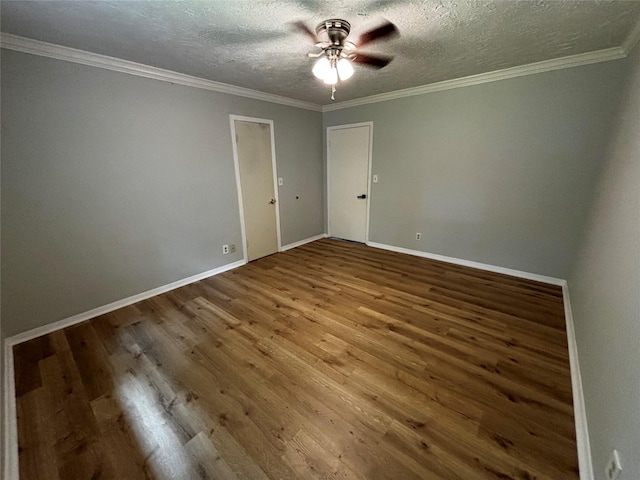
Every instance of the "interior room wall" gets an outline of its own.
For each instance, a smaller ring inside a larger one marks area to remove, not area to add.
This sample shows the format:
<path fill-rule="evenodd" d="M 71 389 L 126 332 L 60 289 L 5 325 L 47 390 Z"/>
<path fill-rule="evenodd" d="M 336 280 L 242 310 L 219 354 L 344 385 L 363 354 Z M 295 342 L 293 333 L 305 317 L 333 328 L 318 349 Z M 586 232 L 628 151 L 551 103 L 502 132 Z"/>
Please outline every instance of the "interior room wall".
<path fill-rule="evenodd" d="M 278 175 L 285 180 L 279 191 L 283 245 L 324 233 L 324 209 L 321 113 L 154 80 L 3 49 L 2 54 L 2 313 L 5 336 L 14 335 L 241 259 L 241 247 L 236 254 L 222 255 L 222 244 L 242 245 L 229 117 L 230 113 L 274 120 Z"/>
<path fill-rule="evenodd" d="M 373 173 L 378 175 L 380 183 L 372 184 L 369 241 L 560 278 L 567 277 L 616 113 L 625 65 L 619 60 L 436 92 L 327 112 L 324 116 L 325 139 L 327 126 L 373 121 Z M 422 233 L 422 241 L 415 240 L 417 231 Z"/>
<path fill-rule="evenodd" d="M 577 259 L 569 278 L 569 287 L 578 348 L 595 478 L 604 478 L 604 469 L 612 449 L 619 449 L 623 471 L 621 480 L 640 479 L 640 188 L 640 47 L 636 46 L 626 61 L 629 68 L 628 80 L 624 89 L 622 107 L 606 157 L 606 162 L 595 192 L 594 199 Z"/>

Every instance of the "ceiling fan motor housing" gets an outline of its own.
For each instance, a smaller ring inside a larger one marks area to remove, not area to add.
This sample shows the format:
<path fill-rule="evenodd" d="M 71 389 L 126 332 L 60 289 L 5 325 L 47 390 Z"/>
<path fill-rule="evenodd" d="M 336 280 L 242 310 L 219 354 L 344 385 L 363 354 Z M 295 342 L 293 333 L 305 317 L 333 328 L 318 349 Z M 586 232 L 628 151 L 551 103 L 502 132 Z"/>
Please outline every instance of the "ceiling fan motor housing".
<path fill-rule="evenodd" d="M 343 46 L 346 39 L 350 32 L 350 23 L 341 19 L 330 19 L 322 22 L 316 27 L 316 32 L 320 38 L 327 36 L 330 43 L 335 46 Z"/>

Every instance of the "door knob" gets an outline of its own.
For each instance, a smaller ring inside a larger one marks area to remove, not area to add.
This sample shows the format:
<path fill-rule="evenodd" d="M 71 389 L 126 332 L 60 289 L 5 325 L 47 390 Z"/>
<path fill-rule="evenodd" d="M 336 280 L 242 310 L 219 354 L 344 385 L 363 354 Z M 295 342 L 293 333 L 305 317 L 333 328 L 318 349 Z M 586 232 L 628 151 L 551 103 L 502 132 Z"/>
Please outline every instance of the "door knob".
<path fill-rule="evenodd" d="M 272 198 L 269 202 L 269 204 L 273 204 L 272 205 L 276 203 L 276 200 Z"/>
<path fill-rule="evenodd" d="M 358 195 L 357 198 L 360 199 L 366 199 L 367 197 L 367 195 L 365 194 L 361 194 L 363 195 Z"/>

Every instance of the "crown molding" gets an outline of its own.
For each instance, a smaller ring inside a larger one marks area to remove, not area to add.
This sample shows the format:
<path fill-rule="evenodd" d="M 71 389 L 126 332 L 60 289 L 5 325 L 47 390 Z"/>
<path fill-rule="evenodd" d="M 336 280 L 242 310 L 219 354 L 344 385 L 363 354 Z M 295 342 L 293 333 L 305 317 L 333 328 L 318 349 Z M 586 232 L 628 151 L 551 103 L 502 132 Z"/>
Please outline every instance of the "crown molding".
<path fill-rule="evenodd" d="M 124 60 L 40 41 L 5 33 L 0 33 L 0 47 L 6 49 L 95 67 L 161 81 L 187 86 L 284 105 L 315 111 L 322 111 L 321 106 L 316 104 L 218 82 Z"/>
<path fill-rule="evenodd" d="M 602 50 L 558 58 L 515 67 L 444 81 L 365 97 L 323 106 L 321 111 L 326 112 L 396 99 L 411 96 L 475 85 L 551 71 L 613 60 L 625 58 L 627 54 L 623 47 L 615 47 Z"/>
<path fill-rule="evenodd" d="M 623 50 L 626 57 L 630 53 L 637 44 L 640 39 L 640 18 L 634 27 L 627 36 L 621 47 Z"/>
<path fill-rule="evenodd" d="M 622 46 L 553 59 L 460 78 L 369 96 L 323 106 L 316 104 L 192 76 L 116 58 L 62 46 L 5 33 L 0 33 L 0 47 L 7 49 L 90 66 L 152 79 L 254 99 L 308 110 L 326 112 L 412 96 L 475 85 L 562 69 L 625 58 L 640 40 L 640 20 L 626 38 Z"/>

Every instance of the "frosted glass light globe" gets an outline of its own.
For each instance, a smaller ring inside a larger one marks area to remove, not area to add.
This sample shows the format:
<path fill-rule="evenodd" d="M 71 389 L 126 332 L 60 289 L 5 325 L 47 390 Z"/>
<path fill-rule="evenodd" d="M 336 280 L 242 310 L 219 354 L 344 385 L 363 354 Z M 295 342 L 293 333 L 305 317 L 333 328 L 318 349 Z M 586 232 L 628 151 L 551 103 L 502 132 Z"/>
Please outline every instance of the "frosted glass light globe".
<path fill-rule="evenodd" d="M 321 57 L 315 64 L 311 72 L 319 79 L 324 80 L 331 67 L 329 60 L 325 57 Z"/>
<path fill-rule="evenodd" d="M 343 58 L 338 61 L 337 65 L 337 69 L 340 80 L 346 80 L 350 78 L 354 73 L 354 69 L 350 61 L 345 58 Z"/>
<path fill-rule="evenodd" d="M 338 71 L 335 67 L 331 67 L 329 71 L 327 73 L 324 78 L 324 83 L 331 85 L 333 85 L 337 84 L 338 80 Z"/>

